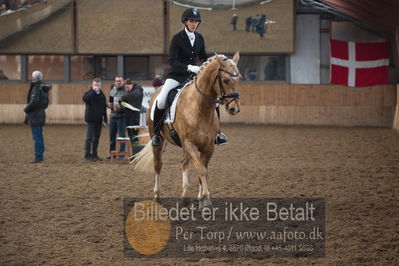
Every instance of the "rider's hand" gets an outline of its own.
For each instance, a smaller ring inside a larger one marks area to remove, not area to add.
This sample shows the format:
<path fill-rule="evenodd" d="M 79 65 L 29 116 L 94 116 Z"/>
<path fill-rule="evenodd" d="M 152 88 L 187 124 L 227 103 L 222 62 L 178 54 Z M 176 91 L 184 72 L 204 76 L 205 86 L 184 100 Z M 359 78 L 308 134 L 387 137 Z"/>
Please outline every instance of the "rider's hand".
<path fill-rule="evenodd" d="M 187 68 L 188 71 L 196 74 L 199 72 L 200 67 L 193 65 L 188 65 Z"/>

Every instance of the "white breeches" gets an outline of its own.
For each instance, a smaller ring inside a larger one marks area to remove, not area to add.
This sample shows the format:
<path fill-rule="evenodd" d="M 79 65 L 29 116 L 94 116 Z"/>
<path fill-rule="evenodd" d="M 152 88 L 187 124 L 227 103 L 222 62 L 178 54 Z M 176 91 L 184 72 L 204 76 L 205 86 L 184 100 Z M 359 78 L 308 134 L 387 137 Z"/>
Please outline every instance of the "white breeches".
<path fill-rule="evenodd" d="M 173 88 L 177 87 L 180 83 L 177 81 L 173 79 L 166 79 L 161 91 L 156 98 L 156 102 L 159 109 L 164 109 L 166 105 L 167 97 L 169 93 Z"/>

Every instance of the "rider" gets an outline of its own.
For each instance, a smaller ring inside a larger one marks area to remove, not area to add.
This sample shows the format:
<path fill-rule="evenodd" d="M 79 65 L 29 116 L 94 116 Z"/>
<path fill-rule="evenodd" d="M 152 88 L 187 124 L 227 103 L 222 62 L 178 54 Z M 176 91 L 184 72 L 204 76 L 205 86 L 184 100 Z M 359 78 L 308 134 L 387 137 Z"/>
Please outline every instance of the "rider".
<path fill-rule="evenodd" d="M 181 21 L 185 26 L 184 30 L 181 31 L 174 35 L 171 42 L 169 52 L 169 63 L 171 66 L 171 72 L 169 73 L 161 91 L 156 98 L 155 103 L 154 122 L 154 126 L 152 142 L 152 146 L 160 146 L 161 142 L 159 136 L 161 129 L 162 129 L 164 113 L 166 106 L 167 97 L 170 91 L 185 81 L 193 74 L 197 74 L 200 68 L 195 64 L 197 56 L 203 63 L 207 58 L 203 36 L 196 31 L 201 21 L 201 16 L 199 10 L 195 8 L 188 8 L 183 12 Z M 216 138 L 215 143 L 219 145 L 227 144 L 227 139 L 223 133 L 219 133 Z"/>

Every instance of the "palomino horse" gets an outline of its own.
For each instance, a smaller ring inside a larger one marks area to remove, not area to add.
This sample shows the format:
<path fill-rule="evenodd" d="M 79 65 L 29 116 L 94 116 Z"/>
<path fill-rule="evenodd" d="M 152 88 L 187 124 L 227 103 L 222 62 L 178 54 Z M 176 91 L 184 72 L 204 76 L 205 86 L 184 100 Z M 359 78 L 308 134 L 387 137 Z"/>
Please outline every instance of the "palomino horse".
<path fill-rule="evenodd" d="M 236 52 L 232 60 L 223 55 L 215 55 L 203 63 L 197 75 L 183 91 L 181 94 L 177 104 L 175 121 L 172 125 L 180 140 L 183 151 L 183 156 L 180 162 L 180 167 L 183 176 L 182 193 L 181 197 L 185 198 L 189 186 L 188 171 L 189 162 L 191 162 L 199 173 L 199 191 L 198 198 L 200 207 L 211 206 L 210 195 L 207 180 L 207 171 L 208 163 L 214 151 L 214 143 L 216 135 L 219 131 L 220 121 L 215 109 L 216 104 L 224 104 L 226 110 L 229 114 L 234 115 L 240 111 L 239 96 L 236 92 L 241 76 L 236 65 L 239 59 L 239 52 Z M 163 146 L 166 145 L 166 141 L 176 145 L 174 141 L 170 136 L 168 127 L 164 125 L 162 130 L 161 137 L 162 147 L 152 147 L 150 141 L 131 163 L 135 163 L 135 169 L 144 170 L 149 170 L 153 167 L 155 171 L 155 184 L 154 191 L 156 200 L 159 200 L 160 194 L 160 174 L 162 166 L 162 158 Z M 149 132 L 153 132 L 153 122 L 150 117 L 150 113 L 151 107 L 147 112 L 147 120 L 149 128 Z M 152 106 L 156 97 L 159 93 L 161 89 L 158 89 L 151 98 L 150 106 Z"/>

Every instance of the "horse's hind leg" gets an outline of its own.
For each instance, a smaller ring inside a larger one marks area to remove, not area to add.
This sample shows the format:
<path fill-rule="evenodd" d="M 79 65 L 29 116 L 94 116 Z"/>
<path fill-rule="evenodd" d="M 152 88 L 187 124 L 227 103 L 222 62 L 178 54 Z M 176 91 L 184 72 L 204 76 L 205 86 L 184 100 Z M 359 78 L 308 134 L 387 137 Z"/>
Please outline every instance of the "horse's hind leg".
<path fill-rule="evenodd" d="M 181 159 L 180 164 L 180 169 L 182 173 L 182 188 L 183 192 L 182 193 L 181 198 L 185 198 L 187 194 L 187 192 L 189 185 L 188 169 L 189 161 L 189 157 L 187 153 L 188 152 L 184 152 L 183 158 Z"/>
<path fill-rule="evenodd" d="M 155 192 L 154 198 L 155 200 L 159 200 L 160 196 L 160 174 L 162 167 L 162 154 L 163 144 L 163 140 L 161 140 L 162 145 L 159 147 L 153 147 L 153 152 L 154 158 L 153 156 L 154 163 L 155 177 L 154 194 Z"/>

